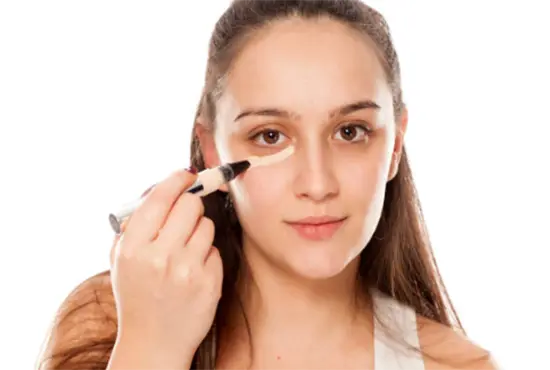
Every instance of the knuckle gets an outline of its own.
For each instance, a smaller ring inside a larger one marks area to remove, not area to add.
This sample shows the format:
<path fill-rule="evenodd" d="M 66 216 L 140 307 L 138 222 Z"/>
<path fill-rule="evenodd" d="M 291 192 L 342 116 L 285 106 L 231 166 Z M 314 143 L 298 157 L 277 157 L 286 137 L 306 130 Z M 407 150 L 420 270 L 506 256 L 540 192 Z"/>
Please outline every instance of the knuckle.
<path fill-rule="evenodd" d="M 183 283 L 187 285 L 188 285 L 194 282 L 193 271 L 193 269 L 188 265 L 181 265 L 173 269 L 172 278 L 178 283 Z"/>
<path fill-rule="evenodd" d="M 150 221 L 158 219 L 164 215 L 164 207 L 162 207 L 162 203 L 166 202 L 166 198 L 161 194 L 157 194 L 154 198 L 152 195 L 148 207 L 142 211 L 144 217 L 146 221 Z"/>
<path fill-rule="evenodd" d="M 149 264 L 153 270 L 154 271 L 159 272 L 164 272 L 167 266 L 167 260 L 163 256 L 155 255 L 148 258 L 148 260 Z"/>
<path fill-rule="evenodd" d="M 133 249 L 125 245 L 121 245 L 121 247 L 115 250 L 113 254 L 123 261 L 130 261 L 134 259 L 135 257 L 135 253 Z"/>
<path fill-rule="evenodd" d="M 195 181 L 196 177 L 196 175 L 192 174 L 188 171 L 184 169 L 180 169 L 173 172 L 169 179 L 175 182 L 176 182 L 179 187 L 184 188 L 189 186 Z"/>

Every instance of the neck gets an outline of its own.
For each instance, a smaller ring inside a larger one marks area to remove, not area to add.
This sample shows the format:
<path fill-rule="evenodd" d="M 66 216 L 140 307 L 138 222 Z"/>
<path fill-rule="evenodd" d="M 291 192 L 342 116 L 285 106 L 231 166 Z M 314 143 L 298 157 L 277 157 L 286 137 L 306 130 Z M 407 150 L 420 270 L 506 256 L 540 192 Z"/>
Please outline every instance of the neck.
<path fill-rule="evenodd" d="M 242 308 L 238 307 L 234 310 L 233 328 L 240 328 L 233 334 L 241 333 L 236 336 L 249 338 L 254 358 L 275 358 L 293 351 L 302 354 L 307 351 L 331 350 L 357 336 L 352 335 L 352 328 L 356 334 L 358 326 L 362 328 L 359 336 L 365 338 L 365 330 L 371 331 L 370 319 L 367 301 L 365 296 L 358 295 L 357 282 L 358 258 L 350 263 L 339 275 L 323 280 L 307 280 L 275 267 L 263 256 L 259 255 L 257 248 L 249 248 L 245 242 L 244 251 L 248 264 L 241 277 L 239 285 L 239 291 L 242 302 Z"/>
<path fill-rule="evenodd" d="M 272 266 L 263 258 L 247 253 L 249 265 L 240 287 L 244 308 L 251 321 L 257 325 L 259 331 L 262 326 L 270 332 L 276 327 L 285 326 L 287 330 L 310 331 L 320 330 L 329 321 L 333 323 L 338 319 L 348 321 L 357 312 L 356 261 L 352 262 L 342 273 L 332 278 L 320 280 L 309 280 Z"/>

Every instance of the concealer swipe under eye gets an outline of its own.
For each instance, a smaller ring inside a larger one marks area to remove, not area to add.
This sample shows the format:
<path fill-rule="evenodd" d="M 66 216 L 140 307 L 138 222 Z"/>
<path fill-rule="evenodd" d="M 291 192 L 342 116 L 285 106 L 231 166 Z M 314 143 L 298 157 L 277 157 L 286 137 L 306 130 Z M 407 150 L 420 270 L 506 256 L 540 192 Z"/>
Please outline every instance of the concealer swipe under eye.
<path fill-rule="evenodd" d="M 253 167 L 266 166 L 281 162 L 291 156 L 294 152 L 294 146 L 290 146 L 277 153 L 272 155 L 262 156 L 252 156 L 248 158 L 252 168 Z"/>

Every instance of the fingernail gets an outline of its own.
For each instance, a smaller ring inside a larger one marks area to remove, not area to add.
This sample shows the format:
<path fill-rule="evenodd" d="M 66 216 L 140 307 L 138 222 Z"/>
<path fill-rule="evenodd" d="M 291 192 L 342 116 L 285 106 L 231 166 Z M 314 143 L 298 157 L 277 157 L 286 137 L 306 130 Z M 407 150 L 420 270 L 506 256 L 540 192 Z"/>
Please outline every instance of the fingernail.
<path fill-rule="evenodd" d="M 141 196 L 142 197 L 146 196 L 156 185 L 157 184 L 154 184 L 151 186 L 144 192 L 143 193 Z"/>
<path fill-rule="evenodd" d="M 185 169 L 186 171 L 191 173 L 193 174 L 197 174 L 198 171 L 197 170 L 195 167 L 191 166 L 191 167 Z"/>

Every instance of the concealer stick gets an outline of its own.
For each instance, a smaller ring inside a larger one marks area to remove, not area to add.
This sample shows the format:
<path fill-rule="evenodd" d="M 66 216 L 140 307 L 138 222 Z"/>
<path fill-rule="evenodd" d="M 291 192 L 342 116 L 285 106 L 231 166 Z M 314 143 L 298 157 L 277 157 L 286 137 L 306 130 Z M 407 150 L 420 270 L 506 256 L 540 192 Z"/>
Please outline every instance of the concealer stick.
<path fill-rule="evenodd" d="M 290 146 L 285 149 L 275 154 L 261 157 L 253 156 L 245 160 L 229 163 L 213 168 L 205 169 L 198 174 L 195 183 L 184 192 L 195 194 L 202 197 L 212 193 L 219 189 L 222 185 L 231 181 L 249 169 L 255 167 L 270 165 L 280 162 L 292 155 L 294 151 L 294 147 Z M 117 212 L 109 214 L 109 221 L 112 229 L 118 234 L 121 232 L 121 224 L 134 213 L 137 208 L 143 203 L 144 198 L 141 198 L 122 206 Z"/>

